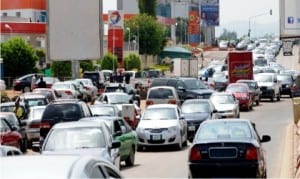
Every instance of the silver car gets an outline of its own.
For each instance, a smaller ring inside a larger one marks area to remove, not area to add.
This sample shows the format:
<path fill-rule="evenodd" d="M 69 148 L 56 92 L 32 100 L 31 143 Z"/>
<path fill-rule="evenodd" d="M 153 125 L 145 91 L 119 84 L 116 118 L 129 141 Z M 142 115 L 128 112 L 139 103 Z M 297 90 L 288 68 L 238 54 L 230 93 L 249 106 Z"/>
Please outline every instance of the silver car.
<path fill-rule="evenodd" d="M 109 162 L 102 158 L 90 156 L 68 155 L 59 155 L 55 156 L 43 155 L 26 155 L 22 156 L 8 157 L 1 158 L 0 166 L 1 170 L 1 178 L 10 178 L 35 179 L 39 178 L 48 179 L 58 178 L 62 179 L 97 178 L 123 178 L 119 170 Z M 15 170 L 18 169 L 18 172 Z"/>
<path fill-rule="evenodd" d="M 211 95 L 210 99 L 215 107 L 215 108 L 217 111 L 215 114 L 215 118 L 238 118 L 240 117 L 239 102 L 234 96 L 232 93 L 226 92 L 216 92 Z"/>
<path fill-rule="evenodd" d="M 153 146 L 172 145 L 176 145 L 180 151 L 182 148 L 182 146 L 186 146 L 188 137 L 187 134 L 187 123 L 185 119 L 181 116 L 181 112 L 180 108 L 176 105 L 170 104 L 157 104 L 155 105 L 151 105 L 147 107 L 136 129 L 138 137 L 138 150 L 142 150 L 144 148 L 142 147 Z"/>

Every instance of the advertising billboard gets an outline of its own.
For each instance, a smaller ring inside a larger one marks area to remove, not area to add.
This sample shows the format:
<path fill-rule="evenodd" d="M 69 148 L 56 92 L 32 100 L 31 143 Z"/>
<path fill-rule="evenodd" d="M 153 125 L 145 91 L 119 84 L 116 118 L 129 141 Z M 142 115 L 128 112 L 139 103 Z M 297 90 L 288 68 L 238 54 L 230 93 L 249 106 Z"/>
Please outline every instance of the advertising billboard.
<path fill-rule="evenodd" d="M 219 0 L 205 0 L 201 1 L 200 7 L 201 17 L 200 15 L 201 20 L 200 22 L 201 26 L 205 27 L 208 26 L 219 26 Z"/>
<path fill-rule="evenodd" d="M 47 0 L 47 10 L 48 14 L 47 23 L 47 56 L 49 60 L 63 61 L 68 60 L 85 60 L 98 59 L 101 57 L 101 53 L 100 46 L 102 37 L 101 34 L 100 20 L 101 22 L 100 13 L 102 7 L 99 0 L 91 0 L 87 1 L 77 0 Z"/>
<path fill-rule="evenodd" d="M 189 11 L 188 28 L 188 33 L 189 43 L 190 45 L 195 47 L 196 46 L 200 43 L 200 23 L 199 12 L 199 8 L 198 4 L 193 4 L 189 7 Z"/>
<path fill-rule="evenodd" d="M 280 38 L 299 38 L 300 36 L 300 9 L 299 11 L 300 5 L 300 1 L 298 0 L 280 0 Z"/>
<path fill-rule="evenodd" d="M 247 79 L 252 80 L 253 78 L 253 71 L 252 52 L 250 51 L 233 51 L 228 53 L 228 64 L 229 70 L 228 68 L 229 83 L 234 83 L 238 80 L 243 79 Z"/>

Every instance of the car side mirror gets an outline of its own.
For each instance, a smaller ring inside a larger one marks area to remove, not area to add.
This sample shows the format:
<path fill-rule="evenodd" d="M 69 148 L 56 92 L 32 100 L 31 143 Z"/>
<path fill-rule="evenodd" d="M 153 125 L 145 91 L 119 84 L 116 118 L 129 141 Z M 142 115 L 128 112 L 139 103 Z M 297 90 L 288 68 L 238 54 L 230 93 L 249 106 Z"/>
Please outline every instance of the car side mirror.
<path fill-rule="evenodd" d="M 271 139 L 272 138 L 268 135 L 263 135 L 260 141 L 261 143 L 270 141 Z"/>
<path fill-rule="evenodd" d="M 111 148 L 114 149 L 115 148 L 119 148 L 121 146 L 121 142 L 119 141 L 113 141 L 112 144 Z"/>

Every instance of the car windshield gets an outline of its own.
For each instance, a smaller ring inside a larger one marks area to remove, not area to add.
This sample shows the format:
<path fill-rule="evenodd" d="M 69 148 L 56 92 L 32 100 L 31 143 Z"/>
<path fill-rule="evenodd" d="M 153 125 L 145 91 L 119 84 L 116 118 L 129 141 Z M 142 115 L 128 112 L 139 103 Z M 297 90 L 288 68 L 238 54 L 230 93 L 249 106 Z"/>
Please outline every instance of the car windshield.
<path fill-rule="evenodd" d="M 130 99 L 130 96 L 126 94 L 122 95 L 124 94 L 112 94 L 114 95 L 109 95 L 108 97 L 111 105 L 112 104 L 128 104 Z"/>
<path fill-rule="evenodd" d="M 52 120 L 57 120 L 57 119 L 65 121 L 77 121 L 82 115 L 81 116 L 81 111 L 78 105 L 76 104 L 67 103 L 65 104 L 58 104 L 47 106 L 47 107 L 43 113 L 43 119 Z"/>
<path fill-rule="evenodd" d="M 114 116 L 116 115 L 115 112 L 114 108 L 110 106 L 95 106 L 91 105 L 90 107 L 91 111 L 94 116 Z"/>
<path fill-rule="evenodd" d="M 223 121 L 225 122 L 221 122 L 205 123 L 200 125 L 199 131 L 196 135 L 195 138 L 199 140 L 206 140 L 210 139 L 214 140 L 231 139 L 248 139 L 252 137 L 251 129 L 250 128 L 247 122 L 239 121 L 236 122 L 232 121 L 233 122 Z"/>
<path fill-rule="evenodd" d="M 283 82 L 292 82 L 292 77 L 288 75 L 278 75 L 277 77 L 278 81 Z"/>
<path fill-rule="evenodd" d="M 211 97 L 211 101 L 215 104 L 232 104 L 234 103 L 234 99 L 233 96 L 229 95 L 214 95 L 212 96 Z"/>
<path fill-rule="evenodd" d="M 26 103 L 30 106 L 28 107 L 37 106 L 42 106 L 47 105 L 47 102 L 45 98 L 33 98 L 31 99 L 25 99 L 25 103 Z"/>
<path fill-rule="evenodd" d="M 70 84 L 66 83 L 56 83 L 51 87 L 54 89 L 70 89 L 70 87 L 71 89 Z"/>
<path fill-rule="evenodd" d="M 255 78 L 255 80 L 259 82 L 272 82 L 272 76 L 270 75 L 257 75 L 253 77 Z"/>
<path fill-rule="evenodd" d="M 227 86 L 226 90 L 232 92 L 247 92 L 247 88 L 245 86 L 237 85 L 231 85 Z"/>
<path fill-rule="evenodd" d="M 0 118 L 2 119 L 6 119 L 8 123 L 12 126 L 19 126 L 19 124 L 17 119 L 14 114 L 0 114 Z"/>
<path fill-rule="evenodd" d="M 204 83 L 199 80 L 193 79 L 191 80 L 184 80 L 185 86 L 186 84 L 187 89 L 192 90 L 203 89 L 207 89 Z"/>
<path fill-rule="evenodd" d="M 209 103 L 205 102 L 193 102 L 189 103 L 184 103 L 182 106 L 182 113 L 188 113 L 186 114 L 193 113 L 207 113 L 211 112 L 209 105 Z"/>
<path fill-rule="evenodd" d="M 251 90 L 255 89 L 256 85 L 256 83 L 254 82 L 242 81 L 238 81 L 239 83 L 243 83 L 248 85 L 249 89 L 251 89 Z"/>
<path fill-rule="evenodd" d="M 159 89 L 151 89 L 150 94 L 149 92 L 149 97 L 147 98 L 152 99 L 170 99 L 175 98 L 175 97 L 171 89 L 157 88 Z"/>
<path fill-rule="evenodd" d="M 31 120 L 37 119 L 41 119 L 42 115 L 45 110 L 45 108 L 33 108 L 31 109 L 30 110 L 29 115 L 29 119 L 33 119 Z"/>
<path fill-rule="evenodd" d="M 117 86 L 109 86 L 105 87 L 105 92 L 115 92 L 120 88 Z M 121 87 L 122 91 L 125 92 L 125 88 L 123 87 Z"/>
<path fill-rule="evenodd" d="M 106 146 L 105 140 L 103 132 L 101 128 L 91 127 L 83 127 L 81 128 L 70 128 L 56 129 L 52 131 L 49 135 L 48 139 L 45 144 L 45 149 L 43 149 L 47 151 L 68 150 L 76 149 L 93 148 L 102 148 Z"/>
<path fill-rule="evenodd" d="M 174 108 L 147 108 L 143 116 L 143 120 L 172 120 L 177 119 L 176 113 L 176 109 Z"/>

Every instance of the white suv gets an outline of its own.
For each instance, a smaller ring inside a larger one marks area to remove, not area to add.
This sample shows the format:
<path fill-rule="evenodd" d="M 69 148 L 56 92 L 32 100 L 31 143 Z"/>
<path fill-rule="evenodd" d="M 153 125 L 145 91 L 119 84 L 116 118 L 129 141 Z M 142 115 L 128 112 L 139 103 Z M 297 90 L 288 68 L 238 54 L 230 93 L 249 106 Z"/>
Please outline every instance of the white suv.
<path fill-rule="evenodd" d="M 272 101 L 274 101 L 274 98 L 276 98 L 278 102 L 280 99 L 280 83 L 277 79 L 277 74 L 275 73 L 259 73 L 254 76 L 255 81 L 257 81 L 260 88 L 262 92 L 261 97 L 262 98 L 268 98 Z"/>

